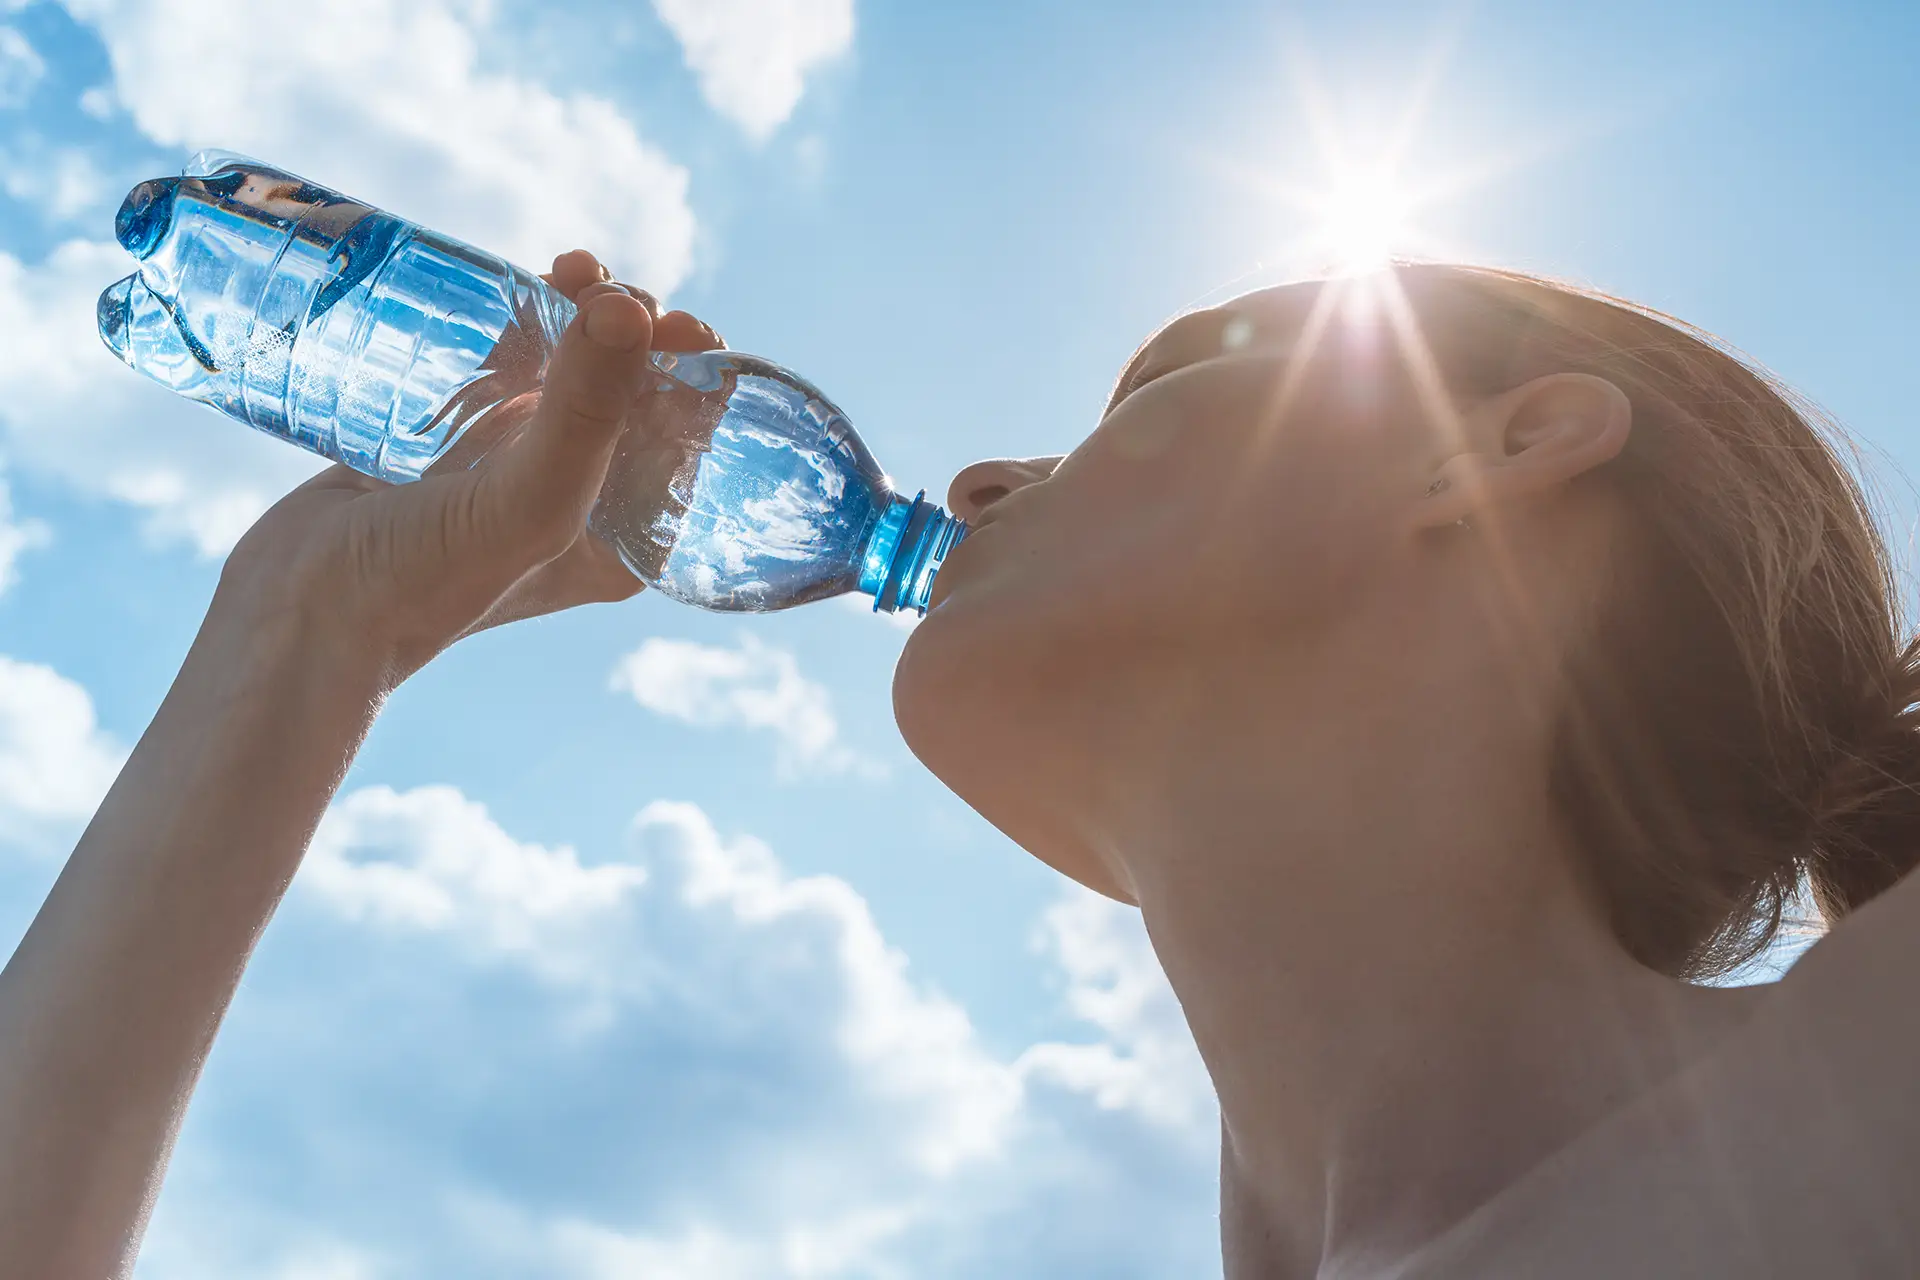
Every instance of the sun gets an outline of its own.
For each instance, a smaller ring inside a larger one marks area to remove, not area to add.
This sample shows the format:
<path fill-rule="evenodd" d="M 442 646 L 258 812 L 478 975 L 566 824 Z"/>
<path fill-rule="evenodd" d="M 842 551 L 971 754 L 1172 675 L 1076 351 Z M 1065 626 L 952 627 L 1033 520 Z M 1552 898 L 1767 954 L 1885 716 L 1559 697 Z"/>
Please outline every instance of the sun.
<path fill-rule="evenodd" d="M 1452 43 L 1442 38 L 1408 80 L 1404 102 L 1334 93 L 1322 82 L 1311 58 L 1297 43 L 1286 50 L 1287 77 L 1296 100 L 1290 126 L 1255 144 L 1228 148 L 1211 141 L 1196 149 L 1201 164 L 1278 215 L 1270 222 L 1274 239 L 1260 246 L 1261 262 L 1252 274 L 1343 277 L 1373 274 L 1398 261 L 1452 259 L 1485 256 L 1434 231 L 1433 216 L 1486 182 L 1552 148 L 1541 142 L 1475 155 L 1456 155 L 1448 137 L 1433 137 L 1428 115 Z"/>
<path fill-rule="evenodd" d="M 1286 210 L 1284 242 L 1271 249 L 1277 268 L 1290 273 L 1341 277 L 1371 274 L 1398 260 L 1443 256 L 1448 252 L 1421 223 L 1447 184 L 1423 183 L 1401 169 L 1396 147 L 1369 153 L 1325 135 L 1317 149 L 1320 172 L 1316 179 L 1289 180 L 1238 159 L 1219 161 L 1217 167 L 1270 204 Z"/>
<path fill-rule="evenodd" d="M 1358 168 L 1336 173 L 1327 188 L 1309 201 L 1314 224 L 1307 234 L 1307 255 L 1320 260 L 1314 264 L 1334 275 L 1357 275 L 1376 271 L 1388 265 L 1397 254 L 1409 250 L 1414 236 L 1413 219 L 1415 202 L 1385 168 Z"/>

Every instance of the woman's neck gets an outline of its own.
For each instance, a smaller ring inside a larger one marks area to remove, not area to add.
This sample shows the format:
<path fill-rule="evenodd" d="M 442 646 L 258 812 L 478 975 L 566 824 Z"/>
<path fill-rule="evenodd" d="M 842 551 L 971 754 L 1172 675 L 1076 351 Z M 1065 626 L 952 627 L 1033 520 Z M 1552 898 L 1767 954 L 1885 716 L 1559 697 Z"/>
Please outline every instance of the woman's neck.
<path fill-rule="evenodd" d="M 1583 897 L 1544 789 L 1484 719 L 1450 719 L 1428 700 L 1344 698 L 1325 690 L 1326 716 L 1314 715 L 1316 697 L 1292 690 L 1283 707 L 1256 707 L 1236 685 L 1237 714 L 1195 714 L 1206 734 L 1172 734 L 1152 787 L 1133 788 L 1106 825 L 1213 1078 L 1223 1111 L 1223 1216 L 1231 1276 L 1367 1272 L 1436 1236 L 1568 1140 L 1701 1051 L 1748 1007 L 1737 994 L 1693 988 L 1638 967 L 1612 941 Z M 1447 724 L 1482 725 L 1476 733 L 1445 733 Z M 1206 711 L 1183 689 L 1187 712 Z"/>

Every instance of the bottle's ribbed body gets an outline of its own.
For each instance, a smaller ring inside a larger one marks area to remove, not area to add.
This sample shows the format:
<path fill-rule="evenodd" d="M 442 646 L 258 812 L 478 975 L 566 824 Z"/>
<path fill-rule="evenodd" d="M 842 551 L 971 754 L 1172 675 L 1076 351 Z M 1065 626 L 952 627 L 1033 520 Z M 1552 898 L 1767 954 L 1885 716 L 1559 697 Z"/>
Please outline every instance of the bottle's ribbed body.
<path fill-rule="evenodd" d="M 199 176 L 141 183 L 123 206 L 116 230 L 143 263 L 109 305 L 126 307 L 125 321 L 107 341 L 140 369 L 180 392 L 357 470 L 398 482 L 418 477 L 468 425 L 495 405 L 538 387 L 554 342 L 572 314 L 572 305 L 536 277 L 467 245 L 264 166 L 233 164 Z"/>

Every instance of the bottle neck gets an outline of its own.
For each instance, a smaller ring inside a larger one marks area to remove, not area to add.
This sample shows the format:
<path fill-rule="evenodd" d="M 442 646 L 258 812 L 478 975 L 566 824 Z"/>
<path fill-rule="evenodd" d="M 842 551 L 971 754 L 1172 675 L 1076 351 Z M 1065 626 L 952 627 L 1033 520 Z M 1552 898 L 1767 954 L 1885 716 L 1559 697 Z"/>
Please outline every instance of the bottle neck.
<path fill-rule="evenodd" d="M 874 595 L 876 612 L 893 612 L 911 608 L 925 615 L 932 584 L 947 554 L 966 536 L 967 526 L 937 505 L 926 502 L 924 491 L 910 499 L 897 495 L 876 526 L 863 556 L 859 588 Z"/>

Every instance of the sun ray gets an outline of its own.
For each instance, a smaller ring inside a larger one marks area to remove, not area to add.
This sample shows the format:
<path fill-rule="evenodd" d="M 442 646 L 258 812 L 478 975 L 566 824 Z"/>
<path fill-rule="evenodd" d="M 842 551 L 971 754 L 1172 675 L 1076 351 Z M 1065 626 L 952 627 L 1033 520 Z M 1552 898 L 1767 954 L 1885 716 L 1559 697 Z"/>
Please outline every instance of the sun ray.
<path fill-rule="evenodd" d="M 1289 234 L 1262 257 L 1278 258 L 1207 294 L 1216 300 L 1260 274 L 1273 283 L 1315 276 L 1323 278 L 1290 355 L 1279 371 L 1257 428 L 1245 447 L 1254 455 L 1272 443 L 1296 403 L 1314 356 L 1334 323 L 1378 324 L 1387 331 L 1417 401 L 1441 448 L 1458 452 L 1467 448 L 1462 423 L 1430 346 L 1392 264 L 1398 261 L 1479 258 L 1422 225 L 1427 214 L 1507 174 L 1558 152 L 1569 140 L 1556 136 L 1476 155 L 1438 171 L 1418 172 L 1419 145 L 1446 72 L 1454 60 L 1471 1 L 1465 0 L 1442 19 L 1377 147 L 1361 151 L 1302 40 L 1290 40 L 1283 52 L 1296 110 L 1298 149 L 1319 172 L 1311 178 L 1298 167 L 1285 172 L 1224 148 L 1187 148 L 1186 154 L 1219 179 L 1295 216 Z M 1518 589 L 1511 557 L 1498 528 L 1486 527 L 1497 577 L 1509 591 Z M 1240 470 L 1234 491 L 1262 472 L 1252 464 Z"/>
<path fill-rule="evenodd" d="M 1452 61 L 1466 24 L 1468 5 L 1463 5 L 1454 14 L 1446 16 L 1411 83 L 1406 101 L 1382 151 L 1382 161 L 1396 172 L 1402 167 L 1446 70 Z"/>
<path fill-rule="evenodd" d="M 1418 318 L 1398 278 L 1391 272 L 1384 272 L 1373 282 L 1424 414 L 1445 448 L 1464 451 L 1468 445 L 1468 439 L 1437 360 L 1419 325 Z"/>
<path fill-rule="evenodd" d="M 1285 56 L 1297 105 L 1305 118 L 1314 149 L 1322 164 L 1335 163 L 1350 150 L 1329 98 L 1307 53 L 1303 42 L 1296 41 L 1288 46 Z"/>
<path fill-rule="evenodd" d="M 1382 272 L 1377 279 L 1378 290 L 1401 357 L 1413 381 L 1421 407 L 1446 450 L 1470 452 L 1472 443 L 1439 365 L 1400 280 L 1393 272 Z M 1478 500 L 1471 486 L 1466 493 L 1475 506 L 1469 520 L 1472 534 L 1485 544 L 1497 587 L 1506 599 L 1499 617 L 1510 620 L 1503 637 L 1518 661 L 1532 662 L 1551 650 L 1552 640 L 1548 624 L 1526 587 L 1498 505 Z"/>
<path fill-rule="evenodd" d="M 1446 75 L 1455 62 L 1473 0 L 1461 0 L 1442 14 L 1376 144 L 1362 149 L 1306 44 L 1295 32 L 1280 51 L 1297 123 L 1290 136 L 1300 141 L 1283 171 L 1241 151 L 1230 155 L 1219 147 L 1186 150 L 1207 170 L 1296 217 L 1286 238 L 1261 255 L 1292 275 L 1362 274 L 1395 259 L 1433 259 L 1466 257 L 1466 246 L 1451 244 L 1423 224 L 1426 215 L 1511 172 L 1561 151 L 1570 141 L 1560 134 L 1469 157 L 1438 172 L 1422 171 L 1421 145 Z"/>
<path fill-rule="evenodd" d="M 1297 396 L 1312 358 L 1330 325 L 1347 286 L 1342 281 L 1328 281 L 1321 285 L 1303 322 L 1290 358 L 1284 362 L 1284 371 L 1273 396 L 1264 410 L 1256 437 L 1270 437 L 1278 427 Z"/>
<path fill-rule="evenodd" d="M 1339 279 L 1320 282 L 1288 358 L 1281 363 L 1281 372 L 1254 428 L 1248 435 L 1246 464 L 1236 468 L 1231 500 L 1220 503 L 1219 511 L 1225 519 L 1235 519 L 1242 499 L 1256 498 L 1268 482 L 1261 455 L 1278 444 L 1280 429 L 1301 388 L 1313 358 L 1337 314 L 1350 283 Z"/>

